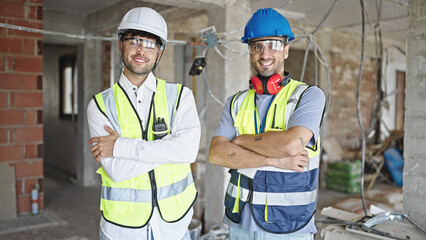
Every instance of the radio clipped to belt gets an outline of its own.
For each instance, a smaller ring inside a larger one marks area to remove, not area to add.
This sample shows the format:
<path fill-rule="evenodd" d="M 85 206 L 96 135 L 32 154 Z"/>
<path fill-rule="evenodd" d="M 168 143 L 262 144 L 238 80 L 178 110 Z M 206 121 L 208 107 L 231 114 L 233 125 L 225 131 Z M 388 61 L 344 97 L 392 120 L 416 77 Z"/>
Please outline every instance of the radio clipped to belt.
<path fill-rule="evenodd" d="M 154 135 L 154 139 L 156 140 L 161 139 L 168 134 L 168 129 L 167 124 L 164 118 L 159 117 L 157 118 L 154 104 L 154 100 L 152 103 L 153 107 L 153 111 L 154 119 L 152 127 L 152 130 Z"/>

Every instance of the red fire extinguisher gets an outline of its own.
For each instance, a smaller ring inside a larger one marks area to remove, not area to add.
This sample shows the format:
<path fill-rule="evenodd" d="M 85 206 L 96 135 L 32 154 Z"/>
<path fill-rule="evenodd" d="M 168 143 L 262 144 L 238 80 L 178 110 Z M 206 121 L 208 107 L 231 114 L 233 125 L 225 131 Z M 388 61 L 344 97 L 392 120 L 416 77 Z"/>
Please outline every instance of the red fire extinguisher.
<path fill-rule="evenodd" d="M 38 189 L 37 185 L 34 185 L 31 191 L 31 213 L 34 215 L 38 214 Z"/>

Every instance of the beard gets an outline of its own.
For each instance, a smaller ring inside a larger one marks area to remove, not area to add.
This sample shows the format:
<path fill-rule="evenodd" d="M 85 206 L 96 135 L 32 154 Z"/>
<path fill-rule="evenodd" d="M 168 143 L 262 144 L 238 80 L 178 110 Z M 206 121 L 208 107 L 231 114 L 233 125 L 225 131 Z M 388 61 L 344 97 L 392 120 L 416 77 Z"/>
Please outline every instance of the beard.
<path fill-rule="evenodd" d="M 279 73 L 284 71 L 284 60 L 280 60 L 282 61 L 274 62 L 275 66 L 275 67 L 269 69 L 263 69 L 260 64 L 260 62 L 252 62 L 252 66 L 253 68 L 257 73 L 258 74 L 263 77 L 269 77 L 275 74 L 275 73 Z"/>
<path fill-rule="evenodd" d="M 145 75 L 152 71 L 153 68 L 155 64 L 155 62 L 151 62 L 144 67 L 140 68 L 142 67 L 135 66 L 137 65 L 131 61 L 127 58 L 124 58 L 124 56 L 122 56 L 122 61 L 126 68 L 131 72 L 136 75 L 140 76 Z"/>

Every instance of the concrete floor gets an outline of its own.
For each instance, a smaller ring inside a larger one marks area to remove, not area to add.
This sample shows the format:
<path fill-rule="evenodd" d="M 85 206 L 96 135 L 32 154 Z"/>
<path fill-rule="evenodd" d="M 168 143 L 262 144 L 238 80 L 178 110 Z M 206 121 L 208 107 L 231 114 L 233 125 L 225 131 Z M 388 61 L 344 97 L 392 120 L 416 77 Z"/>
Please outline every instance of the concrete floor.
<path fill-rule="evenodd" d="M 14 220 L 0 221 L 0 240 L 55 240 L 94 240 L 98 239 L 99 220 L 100 215 L 99 204 L 100 187 L 80 187 L 68 181 L 58 181 L 45 177 L 45 211 L 35 216 L 29 215 L 21 216 Z M 352 195 L 331 191 L 324 189 L 320 189 L 319 196 L 318 209 L 316 215 L 317 219 L 326 218 L 320 214 L 322 208 L 333 204 L 342 200 L 354 196 Z M 317 233 L 316 240 L 321 239 Z"/>
<path fill-rule="evenodd" d="M 16 219 L 7 221 L 0 221 L 0 240 L 59 240 L 91 240 L 99 239 L 98 228 L 99 230 L 99 219 L 100 215 L 99 206 L 100 187 L 82 187 L 67 181 L 56 181 L 45 177 L 45 211 L 35 216 L 31 215 L 20 216 Z"/>

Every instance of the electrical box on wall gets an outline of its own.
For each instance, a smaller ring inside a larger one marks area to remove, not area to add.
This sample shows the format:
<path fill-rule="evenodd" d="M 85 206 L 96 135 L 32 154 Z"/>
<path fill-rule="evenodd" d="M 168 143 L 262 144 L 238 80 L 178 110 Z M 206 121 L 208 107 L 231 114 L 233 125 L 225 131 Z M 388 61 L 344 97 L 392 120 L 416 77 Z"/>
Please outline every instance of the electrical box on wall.
<path fill-rule="evenodd" d="M 212 27 L 209 27 L 200 31 L 200 38 L 206 41 L 207 47 L 210 48 L 216 46 L 218 43 L 218 39 L 216 34 L 216 30 L 214 26 L 210 26 Z"/>
<path fill-rule="evenodd" d="M 200 75 L 200 74 L 204 68 L 206 64 L 206 57 L 200 56 L 199 56 L 194 59 L 194 60 L 190 70 L 189 75 Z"/>

